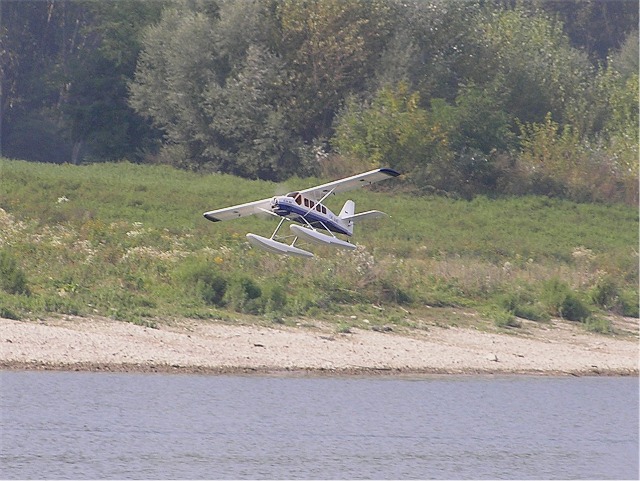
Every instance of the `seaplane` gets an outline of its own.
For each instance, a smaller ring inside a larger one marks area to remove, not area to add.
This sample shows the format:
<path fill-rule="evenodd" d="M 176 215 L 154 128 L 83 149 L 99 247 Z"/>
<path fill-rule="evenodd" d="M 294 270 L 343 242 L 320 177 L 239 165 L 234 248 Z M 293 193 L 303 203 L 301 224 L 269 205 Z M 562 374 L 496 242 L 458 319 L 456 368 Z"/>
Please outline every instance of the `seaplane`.
<path fill-rule="evenodd" d="M 205 218 L 213 222 L 225 221 L 251 215 L 265 213 L 279 218 L 279 223 L 269 238 L 251 233 L 245 235 L 251 245 L 276 254 L 304 257 L 314 257 L 314 254 L 297 246 L 298 241 L 352 250 L 357 247 L 352 243 L 337 236 L 342 235 L 349 237 L 353 235 L 354 223 L 367 219 L 383 217 L 388 214 L 375 210 L 355 213 L 355 201 L 347 200 L 337 216 L 324 203 L 329 196 L 367 186 L 377 182 L 399 176 L 398 172 L 389 168 L 381 168 L 302 190 L 207 212 L 203 214 Z M 282 236 L 279 232 L 286 221 L 291 223 L 289 227 L 291 234 Z"/>

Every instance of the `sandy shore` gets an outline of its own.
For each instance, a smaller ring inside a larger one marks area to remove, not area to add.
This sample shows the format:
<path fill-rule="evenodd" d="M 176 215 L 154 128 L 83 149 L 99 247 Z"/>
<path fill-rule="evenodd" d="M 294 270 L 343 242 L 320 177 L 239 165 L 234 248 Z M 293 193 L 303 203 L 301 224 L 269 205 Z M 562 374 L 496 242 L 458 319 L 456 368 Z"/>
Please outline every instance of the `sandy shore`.
<path fill-rule="evenodd" d="M 271 373 L 292 373 L 368 374 L 376 373 L 425 374 L 507 374 L 638 375 L 639 348 L 637 319 L 624 320 L 618 335 L 590 334 L 576 324 L 559 320 L 546 324 L 528 323 L 513 332 L 487 332 L 471 328 L 448 328 L 433 326 L 419 330 L 396 329 L 384 332 L 354 329 L 349 333 L 337 333 L 335 327 L 321 324 L 293 327 L 279 326 L 269 327 L 188 320 L 163 324 L 153 328 L 103 318 L 95 319 L 67 317 L 43 321 L 20 321 L 0 319 L 0 369 L 44 369 L 226 373 L 248 372 Z"/>

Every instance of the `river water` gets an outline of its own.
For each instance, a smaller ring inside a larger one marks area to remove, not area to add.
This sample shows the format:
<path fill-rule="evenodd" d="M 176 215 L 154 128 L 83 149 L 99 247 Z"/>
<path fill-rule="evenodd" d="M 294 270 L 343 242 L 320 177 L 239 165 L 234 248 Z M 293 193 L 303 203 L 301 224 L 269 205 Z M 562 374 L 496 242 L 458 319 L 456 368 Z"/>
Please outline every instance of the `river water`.
<path fill-rule="evenodd" d="M 559 479 L 638 479 L 638 377 L 538 377 L 446 376 L 413 378 L 369 377 L 225 376 L 67 372 L 26 372 L 0 371 L 0 479 L 56 478 L 161 479 L 266 478 L 336 478 Z"/>

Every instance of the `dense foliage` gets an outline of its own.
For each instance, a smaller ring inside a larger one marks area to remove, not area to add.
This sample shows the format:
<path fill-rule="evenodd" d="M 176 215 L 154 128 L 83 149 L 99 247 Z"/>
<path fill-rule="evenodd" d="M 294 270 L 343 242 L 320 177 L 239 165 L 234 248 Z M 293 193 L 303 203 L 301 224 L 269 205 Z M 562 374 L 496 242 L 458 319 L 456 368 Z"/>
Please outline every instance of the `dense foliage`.
<path fill-rule="evenodd" d="M 361 168 L 383 164 L 402 170 L 418 190 L 441 192 L 456 196 L 538 193 L 574 199 L 637 203 L 638 179 L 638 0 L 607 1 L 587 0 L 484 1 L 480 0 L 185 0 L 96 2 L 88 0 L 3 0 L 1 7 L 2 155 L 38 161 L 84 163 L 127 158 L 139 162 L 163 162 L 190 169 L 272 180 L 326 173 L 350 173 Z"/>

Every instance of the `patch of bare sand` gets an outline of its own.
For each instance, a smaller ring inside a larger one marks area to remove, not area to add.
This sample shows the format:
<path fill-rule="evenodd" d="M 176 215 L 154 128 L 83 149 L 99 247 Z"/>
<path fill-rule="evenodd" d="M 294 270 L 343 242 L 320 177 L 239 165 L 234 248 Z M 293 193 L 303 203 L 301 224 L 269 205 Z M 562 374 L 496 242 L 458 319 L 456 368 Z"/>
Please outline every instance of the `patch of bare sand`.
<path fill-rule="evenodd" d="M 470 328 L 447 328 L 431 326 L 423 330 L 404 330 L 400 332 L 380 332 L 356 329 L 346 334 L 336 333 L 335 326 L 300 327 L 239 325 L 189 320 L 164 324 L 152 328 L 101 318 L 69 317 L 44 321 L 20 321 L 0 319 L 0 369 L 53 369 L 127 371 L 200 372 L 219 373 L 236 372 L 395 373 L 414 373 L 575 374 L 638 375 L 639 348 L 637 320 L 626 321 L 623 335 L 605 335 L 589 333 L 573 323 L 557 321 L 547 324 L 528 323 L 513 332 L 486 332 Z"/>

